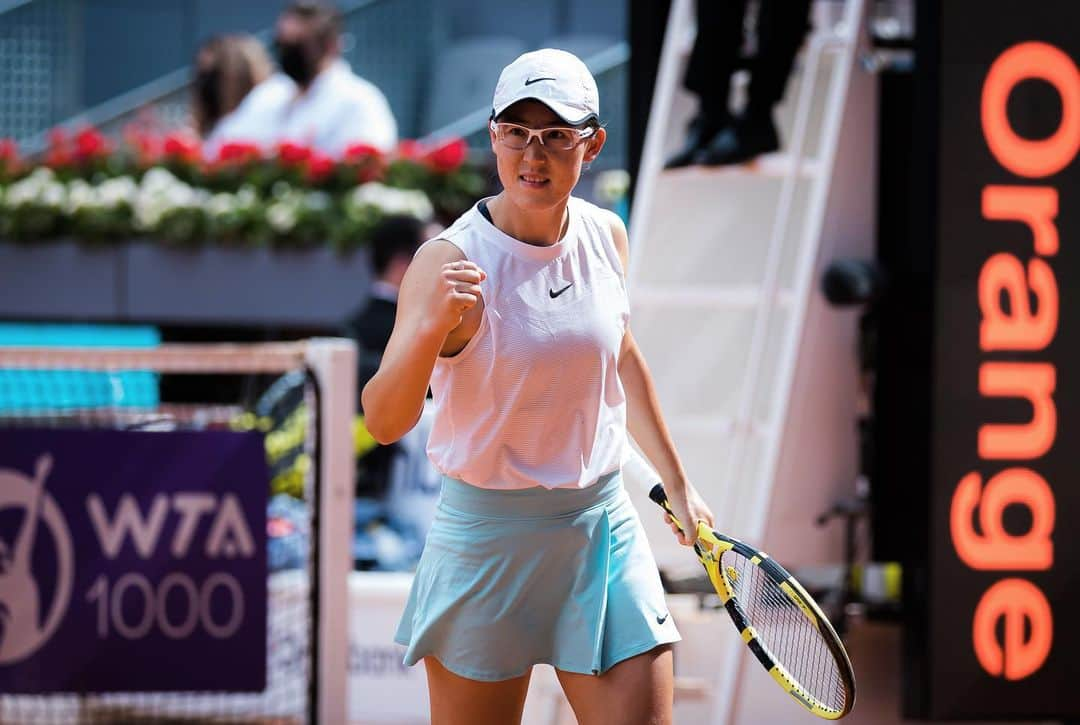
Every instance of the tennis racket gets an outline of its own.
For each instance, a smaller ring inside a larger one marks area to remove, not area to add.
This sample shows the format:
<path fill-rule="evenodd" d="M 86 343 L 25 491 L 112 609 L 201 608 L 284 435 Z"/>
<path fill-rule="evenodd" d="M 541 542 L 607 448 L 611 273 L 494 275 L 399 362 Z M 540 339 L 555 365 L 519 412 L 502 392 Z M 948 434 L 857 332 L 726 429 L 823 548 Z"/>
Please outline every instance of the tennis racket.
<path fill-rule="evenodd" d="M 766 554 L 712 529 L 699 521 L 694 549 L 723 605 L 751 652 L 779 685 L 810 712 L 822 718 L 833 720 L 843 717 L 851 711 L 855 698 L 854 672 L 842 643 L 822 611 L 793 576 Z M 648 496 L 665 510 L 680 529 L 685 530 L 672 511 L 662 484 L 656 484 Z"/>

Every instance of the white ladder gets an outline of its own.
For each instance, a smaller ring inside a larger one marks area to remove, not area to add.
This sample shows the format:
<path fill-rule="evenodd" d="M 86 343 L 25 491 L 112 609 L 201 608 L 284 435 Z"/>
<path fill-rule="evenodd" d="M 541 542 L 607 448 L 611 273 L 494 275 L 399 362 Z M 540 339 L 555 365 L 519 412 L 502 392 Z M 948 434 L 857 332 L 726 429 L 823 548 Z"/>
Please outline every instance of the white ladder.
<path fill-rule="evenodd" d="M 745 165 L 663 171 L 664 159 L 682 144 L 693 98 L 680 88 L 694 33 L 694 0 L 674 0 L 668 21 L 631 216 L 629 282 L 634 333 L 653 371 L 668 423 L 691 478 L 718 516 L 718 529 L 762 545 L 802 334 L 812 291 L 843 116 L 866 14 L 865 0 L 815 4 L 815 26 L 804 48 L 780 118 L 784 149 Z M 717 667 L 710 723 L 729 723 L 742 646 L 734 635 Z M 661 567 L 684 569 L 690 559 L 670 535 L 650 537 Z M 843 5 L 840 22 L 830 22 L 827 11 Z M 639 469 L 627 478 L 644 478 Z"/>

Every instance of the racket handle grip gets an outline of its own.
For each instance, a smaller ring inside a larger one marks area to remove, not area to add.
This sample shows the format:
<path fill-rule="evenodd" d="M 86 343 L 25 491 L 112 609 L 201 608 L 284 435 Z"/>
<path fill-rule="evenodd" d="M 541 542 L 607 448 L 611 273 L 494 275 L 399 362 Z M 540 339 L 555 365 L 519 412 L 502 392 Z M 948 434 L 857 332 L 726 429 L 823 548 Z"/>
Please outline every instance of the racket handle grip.
<path fill-rule="evenodd" d="M 670 506 L 662 483 L 658 483 L 650 490 L 649 497 L 670 515 L 672 520 L 680 530 L 685 531 L 685 529 L 680 521 L 675 516 L 673 511 Z"/>
<path fill-rule="evenodd" d="M 649 498 L 654 502 L 663 508 L 668 509 L 666 492 L 662 483 L 656 483 L 649 493 Z"/>

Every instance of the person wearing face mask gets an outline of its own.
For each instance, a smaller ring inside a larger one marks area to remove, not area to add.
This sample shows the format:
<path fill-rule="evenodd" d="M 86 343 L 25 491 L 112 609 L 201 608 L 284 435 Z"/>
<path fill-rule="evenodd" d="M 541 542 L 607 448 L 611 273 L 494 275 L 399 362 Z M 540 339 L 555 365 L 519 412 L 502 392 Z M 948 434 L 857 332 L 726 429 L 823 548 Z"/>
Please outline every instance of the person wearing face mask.
<path fill-rule="evenodd" d="M 285 141 L 301 144 L 334 157 L 340 156 L 351 144 L 364 143 L 386 151 L 397 144 L 397 125 L 386 98 L 376 86 L 354 74 L 346 61 L 341 57 L 340 38 L 342 19 L 339 10 L 323 0 L 293 0 L 282 12 L 276 24 L 274 45 L 280 70 L 250 94 L 226 123 L 219 124 L 212 135 L 208 150 L 211 155 L 221 143 L 228 141 L 252 142 L 268 148 Z"/>
<path fill-rule="evenodd" d="M 533 665 L 551 664 L 580 724 L 670 725 L 673 717 L 673 643 L 679 640 L 641 522 L 623 485 L 621 471 L 630 454 L 630 434 L 663 478 L 679 520 L 713 522 L 713 516 L 690 481 L 663 420 L 651 374 L 631 332 L 625 275 L 630 251 L 626 228 L 618 216 L 572 195 L 584 165 L 595 160 L 606 142 L 595 79 L 581 60 L 564 50 L 544 49 L 523 55 L 502 70 L 493 98 L 488 134 L 503 191 L 480 202 L 417 251 L 402 279 L 393 329 L 379 368 L 361 392 L 368 431 L 386 445 L 410 433 L 420 419 L 429 385 L 434 407 L 426 452 L 441 476 L 440 498 L 394 641 L 406 647 L 404 664 L 425 663 L 433 724 L 520 723 Z"/>

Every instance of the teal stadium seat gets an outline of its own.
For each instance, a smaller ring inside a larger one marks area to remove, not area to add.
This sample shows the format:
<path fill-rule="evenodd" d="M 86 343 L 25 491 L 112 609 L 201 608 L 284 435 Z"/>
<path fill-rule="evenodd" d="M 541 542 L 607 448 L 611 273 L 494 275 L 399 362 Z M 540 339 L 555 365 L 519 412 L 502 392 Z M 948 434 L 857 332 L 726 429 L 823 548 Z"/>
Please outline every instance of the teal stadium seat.
<path fill-rule="evenodd" d="M 70 369 L 0 369 L 0 415 L 27 411 L 92 409 L 104 407 L 153 408 L 159 404 L 158 374 L 147 370 L 97 371 Z M 155 347 L 161 343 L 159 331 L 155 327 L 78 324 L 46 324 L 0 323 L 0 355 L 3 347 L 19 346 L 74 347 Z"/>

